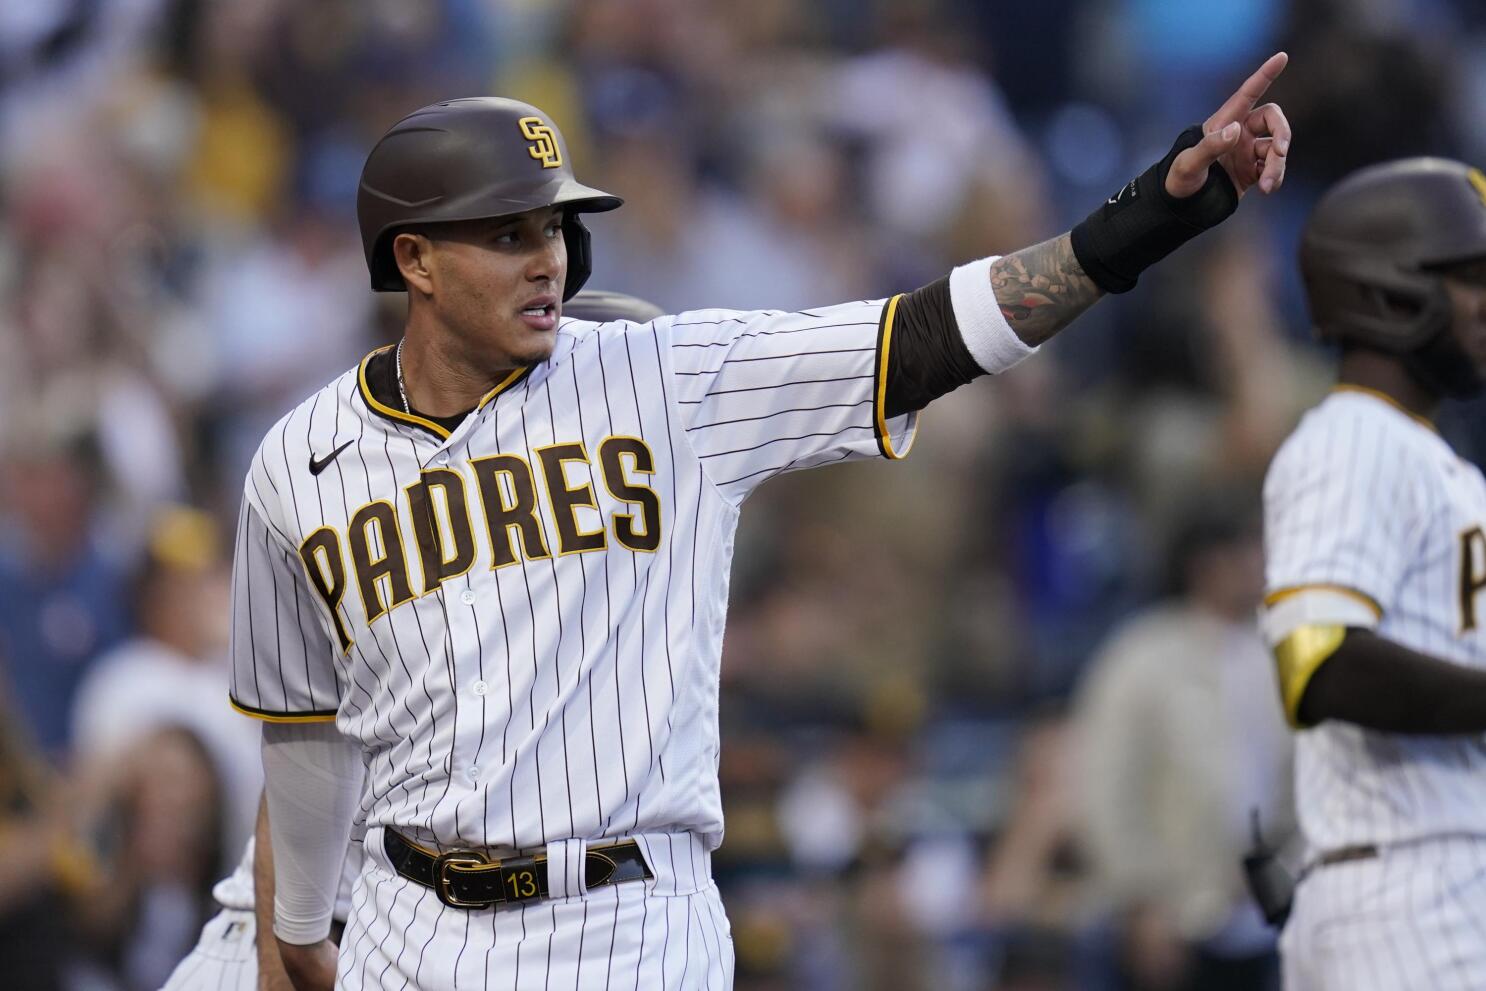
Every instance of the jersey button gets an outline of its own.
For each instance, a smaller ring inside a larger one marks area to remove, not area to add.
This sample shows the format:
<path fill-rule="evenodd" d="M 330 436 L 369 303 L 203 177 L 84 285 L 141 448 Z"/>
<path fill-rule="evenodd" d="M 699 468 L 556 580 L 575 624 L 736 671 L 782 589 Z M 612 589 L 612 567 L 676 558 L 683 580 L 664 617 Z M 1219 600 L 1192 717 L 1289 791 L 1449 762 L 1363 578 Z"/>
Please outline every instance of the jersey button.
<path fill-rule="evenodd" d="M 467 772 L 470 779 L 476 781 L 479 779 L 480 769 L 477 765 L 471 765 Z"/>
<path fill-rule="evenodd" d="M 489 693 L 489 687 L 488 683 L 482 680 L 477 680 L 472 684 L 471 689 L 472 693 L 477 696 L 483 696 Z"/>
<path fill-rule="evenodd" d="M 462 602 L 467 605 L 473 605 L 476 599 L 475 593 L 471 589 L 467 589 L 462 592 L 460 597 Z"/>

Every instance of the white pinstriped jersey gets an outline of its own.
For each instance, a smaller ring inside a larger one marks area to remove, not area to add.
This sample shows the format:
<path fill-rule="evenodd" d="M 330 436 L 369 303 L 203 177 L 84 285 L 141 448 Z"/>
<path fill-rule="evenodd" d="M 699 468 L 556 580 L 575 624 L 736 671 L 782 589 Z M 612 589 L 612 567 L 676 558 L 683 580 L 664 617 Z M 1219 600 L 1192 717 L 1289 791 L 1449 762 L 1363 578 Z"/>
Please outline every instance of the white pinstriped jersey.
<path fill-rule="evenodd" d="M 1486 667 L 1486 479 L 1477 467 L 1459 458 L 1434 430 L 1379 395 L 1344 385 L 1308 413 L 1274 458 L 1264 489 L 1268 623 L 1296 597 L 1309 597 L 1308 622 L 1374 627 L 1377 635 L 1440 659 L 1470 667 Z M 1321 851 L 1366 844 L 1381 845 L 1446 834 L 1486 834 L 1486 736 L 1436 737 L 1388 734 L 1333 720 L 1300 732 L 1296 746 L 1296 793 L 1298 817 L 1310 847 Z M 1271 630 L 1272 642 L 1285 631 Z"/>
<path fill-rule="evenodd" d="M 701 310 L 642 324 L 562 321 L 553 357 L 502 382 L 452 433 L 377 402 L 365 383 L 368 359 L 292 411 L 266 437 L 249 472 L 236 551 L 232 697 L 239 709 L 269 719 L 329 719 L 363 746 L 369 761 L 361 818 L 437 845 L 525 850 L 568 837 L 597 838 L 643 832 L 694 832 L 712 849 L 722 840 L 717 719 L 718 673 L 737 508 L 757 485 L 782 471 L 907 450 L 915 426 L 913 414 L 886 421 L 881 406 L 895 297 L 798 313 Z"/>

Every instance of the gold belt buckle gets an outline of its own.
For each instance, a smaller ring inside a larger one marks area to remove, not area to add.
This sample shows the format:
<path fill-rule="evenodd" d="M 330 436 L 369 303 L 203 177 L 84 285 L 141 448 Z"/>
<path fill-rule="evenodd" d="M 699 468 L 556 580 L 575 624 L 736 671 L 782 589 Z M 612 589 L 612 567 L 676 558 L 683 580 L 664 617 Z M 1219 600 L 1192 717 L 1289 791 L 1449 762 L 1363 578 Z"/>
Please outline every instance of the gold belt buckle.
<path fill-rule="evenodd" d="M 478 867 L 492 864 L 487 857 L 477 851 L 469 850 L 450 850 L 436 856 L 433 866 L 435 894 L 444 905 L 459 908 L 485 908 L 495 903 L 491 900 L 483 899 L 466 901 L 459 898 L 453 893 L 448 868 L 455 865 L 463 867 Z"/>

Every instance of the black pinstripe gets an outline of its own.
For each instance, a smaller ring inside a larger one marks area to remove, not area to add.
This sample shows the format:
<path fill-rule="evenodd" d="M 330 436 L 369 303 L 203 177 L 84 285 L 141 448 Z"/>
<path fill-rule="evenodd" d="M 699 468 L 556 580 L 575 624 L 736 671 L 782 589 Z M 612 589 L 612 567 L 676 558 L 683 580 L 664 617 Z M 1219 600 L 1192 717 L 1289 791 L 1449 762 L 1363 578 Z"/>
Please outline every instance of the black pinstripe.
<path fill-rule="evenodd" d="M 650 652 L 647 648 L 650 642 L 646 628 L 646 619 L 649 606 L 650 569 L 648 563 L 645 572 L 645 582 L 640 604 L 639 615 L 641 652 L 638 662 L 649 760 L 654 760 L 656 755 L 648 685 L 647 669 Z M 627 336 L 625 340 L 625 355 L 629 381 L 636 413 L 635 430 L 643 443 L 645 439 L 643 421 L 640 415 L 639 397 Z M 638 554 L 629 552 L 632 572 L 632 587 L 636 590 L 640 588 Z M 629 829 L 633 832 L 639 828 L 641 809 L 645 797 L 643 793 L 635 801 L 634 819 Z M 609 392 L 606 386 L 605 400 L 611 428 L 617 426 L 609 401 Z M 600 356 L 602 361 L 602 337 L 599 341 Z M 664 781 L 664 770 L 662 765 L 660 773 Z"/>
<path fill-rule="evenodd" d="M 376 697 L 357 678 L 355 665 L 346 665 L 348 687 L 352 685 L 366 696 L 371 708 L 371 733 L 378 743 L 385 745 L 391 743 L 381 733 L 378 725 L 382 719 Z M 344 462 L 337 458 L 333 462 L 341 495 L 342 519 L 350 520 L 351 512 L 344 474 Z M 360 448 L 365 435 L 365 421 L 359 417 L 352 417 L 357 426 L 357 434 L 353 441 L 353 446 L 363 465 L 363 476 L 369 479 L 364 454 Z M 355 702 L 348 691 L 343 697 L 346 704 L 354 709 L 357 715 L 363 715 L 367 710 Z M 332 441 L 340 437 L 340 402 L 336 409 L 335 432 Z M 348 392 L 341 402 L 348 402 L 356 387 L 354 381 L 348 384 Z M 362 654 L 363 661 L 370 665 L 359 645 L 353 645 L 352 650 Z M 351 628 L 349 611 L 344 618 L 347 630 Z M 296 608 L 298 603 L 298 594 L 296 588 Z M 367 812 L 364 802 L 362 812 Z"/>
<path fill-rule="evenodd" d="M 523 567 L 521 573 L 525 586 L 530 619 L 530 632 L 533 680 L 528 693 L 529 725 L 532 730 L 536 729 L 535 706 L 535 691 L 540 678 L 540 663 L 537 645 L 537 636 L 539 629 L 536 619 L 534 598 L 531 593 L 530 575 L 527 568 Z M 534 756 L 538 766 L 534 775 L 537 787 L 537 806 L 541 838 L 547 834 L 545 822 L 545 806 L 540 769 L 540 737 L 534 746 Z M 524 403 L 519 413 L 526 450 L 532 450 Z M 513 821 L 515 818 L 515 808 L 516 768 L 511 768 L 510 781 Z M 523 844 L 513 826 L 513 844 L 520 848 Z"/>
<path fill-rule="evenodd" d="M 321 392 L 316 394 L 306 418 L 305 433 L 305 442 L 307 450 L 313 450 L 311 439 L 314 427 L 314 416 L 319 407 L 320 399 L 325 393 Z M 316 496 L 316 501 L 319 512 L 318 520 L 326 520 L 320 477 L 312 475 Z M 305 657 L 305 665 L 306 681 L 310 696 L 312 710 L 317 710 L 322 707 L 316 703 L 314 696 L 314 681 L 310 676 L 307 651 Z M 338 411 L 339 403 L 333 401 L 332 404 Z M 278 598 L 277 590 L 275 596 L 276 602 Z"/>
<path fill-rule="evenodd" d="M 558 633 L 554 653 L 557 662 L 554 666 L 557 698 L 562 696 L 562 655 L 561 646 L 564 633 L 561 589 L 555 555 L 549 557 Z M 571 835 L 576 829 L 572 800 L 573 796 L 572 775 L 567 743 L 566 707 L 561 707 L 560 722 L 564 773 L 569 821 L 568 831 Z M 544 380 L 553 445 L 558 443 L 556 427 L 556 412 L 553 406 L 551 390 L 551 376 Z M 549 707 L 544 718 L 544 726 L 550 723 L 551 711 Z M 574 367 L 575 385 L 575 397 L 578 392 L 576 385 L 576 371 Z M 536 758 L 540 766 L 540 751 Z M 581 411 L 580 407 L 579 413 L 581 434 Z M 595 768 L 595 780 L 597 780 L 597 768 Z M 581 672 L 581 654 L 579 668 Z"/>
<path fill-rule="evenodd" d="M 469 935 L 473 913 L 462 913 L 464 925 L 460 950 L 456 955 L 452 967 L 452 971 L 454 986 L 458 988 L 460 980 L 460 964 L 469 945 Z"/>
<path fill-rule="evenodd" d="M 270 602 L 274 627 L 275 650 L 274 654 L 276 670 L 279 676 L 283 703 L 281 711 L 293 711 L 289 701 L 289 692 L 284 678 L 282 642 L 279 625 L 279 598 L 278 581 L 273 569 L 269 567 L 268 571 L 272 593 Z M 265 555 L 271 556 L 272 550 L 265 527 L 263 538 Z M 313 681 L 306 681 L 311 699 L 311 710 L 318 708 L 314 703 Z M 255 649 L 254 655 L 258 656 Z"/>
<path fill-rule="evenodd" d="M 588 656 L 585 624 L 579 621 L 580 661 L 576 677 L 585 687 L 588 711 L 588 725 L 591 744 L 595 816 L 603 807 L 599 778 L 599 763 L 597 749 L 597 740 L 591 671 L 585 672 L 582 659 Z M 579 424 L 580 435 L 586 435 L 583 417 L 582 390 L 578 387 L 577 366 L 577 357 L 575 353 L 570 363 L 574 386 L 575 408 Z M 579 571 L 581 587 L 579 616 L 586 615 L 588 610 L 588 600 L 587 563 Z"/>
<path fill-rule="evenodd" d="M 752 452 L 776 443 L 797 441 L 823 437 L 830 438 L 836 438 L 851 430 L 866 430 L 870 431 L 875 429 L 871 424 L 849 425 L 837 430 L 771 438 L 754 445 L 747 447 L 723 451 L 709 452 L 698 456 L 703 460 L 713 458 Z"/>
<path fill-rule="evenodd" d="M 682 405 L 695 405 L 703 403 L 708 398 L 717 396 L 775 390 L 811 384 L 829 384 L 873 379 L 873 375 L 846 376 L 821 379 L 795 380 L 765 385 L 717 390 L 706 394 L 701 400 L 678 400 Z"/>
<path fill-rule="evenodd" d="M 740 358 L 726 358 L 718 368 L 689 371 L 676 371 L 675 374 L 681 376 L 715 376 L 728 366 L 743 363 L 785 360 L 821 355 L 857 353 L 875 353 L 877 349 L 873 347 L 837 349 L 798 352 Z"/>
<path fill-rule="evenodd" d="M 667 734 L 669 738 L 673 731 L 672 714 L 676 699 L 674 663 L 671 655 L 670 604 L 672 600 L 672 578 L 675 568 L 675 541 L 670 539 L 667 543 L 668 566 L 666 572 L 665 605 L 662 609 L 663 633 L 671 709 L 667 714 Z M 676 463 L 674 433 L 671 416 L 670 399 L 666 388 L 664 369 L 660 358 L 659 341 L 653 332 L 654 328 L 652 323 L 651 340 L 656 349 L 656 377 L 661 393 L 668 448 L 667 475 L 670 479 L 673 526 L 675 509 L 679 504 L 676 473 Z M 626 336 L 626 347 L 631 366 L 631 376 L 633 381 L 633 360 L 629 353 L 629 338 Z M 662 754 L 658 761 L 663 781 L 665 777 L 664 760 Z M 638 397 L 636 392 L 636 415 L 638 420 L 640 416 Z M 664 507 L 661 515 L 664 522 Z"/>
<path fill-rule="evenodd" d="M 869 321 L 859 321 L 791 328 L 771 331 L 762 331 L 740 334 L 726 340 L 707 343 L 695 343 L 683 342 L 670 344 L 671 348 L 687 348 L 721 346 L 734 346 L 736 341 L 755 337 L 784 335 L 800 333 L 818 333 L 825 330 L 869 326 L 876 327 L 877 319 Z M 672 326 L 676 328 L 746 321 L 735 320 L 716 321 L 673 322 Z"/>
<path fill-rule="evenodd" d="M 515 965 L 512 983 L 513 989 L 520 987 L 521 953 L 525 947 L 527 938 L 526 921 L 527 905 L 521 905 L 515 909 L 515 914 L 518 915 L 521 927 L 521 936 L 517 943 L 515 958 Z"/>
<path fill-rule="evenodd" d="M 779 416 L 797 412 L 813 412 L 827 409 L 848 408 L 856 408 L 866 405 L 870 406 L 875 402 L 871 398 L 855 403 L 839 403 L 827 404 L 811 407 L 793 407 L 755 416 L 741 417 L 693 425 L 684 429 L 688 433 L 712 427 L 732 425 L 739 423 L 769 420 Z"/>
<path fill-rule="evenodd" d="M 1416 921 L 1411 910 L 1409 894 L 1411 890 L 1407 885 L 1401 888 L 1389 881 L 1396 865 L 1397 857 L 1385 854 L 1382 862 L 1384 911 L 1393 915 L 1395 920 L 1405 925 L 1417 944 L 1419 940 Z M 1394 926 L 1383 926 L 1384 938 L 1403 991 L 1414 991 L 1414 985 L 1410 978 L 1410 968 L 1405 964 L 1396 935 L 1398 929 Z M 1421 956 L 1417 958 L 1427 972 L 1428 968 L 1425 957 Z M 1394 906 L 1387 905 L 1388 899 L 1396 899 L 1398 904 Z"/>
<path fill-rule="evenodd" d="M 718 484 L 722 486 L 726 486 L 765 474 L 772 476 L 784 473 L 800 464 L 806 458 L 801 458 L 782 466 L 766 468 Z M 813 464 L 809 467 L 817 467 L 845 460 L 851 456 L 848 452 L 819 463 Z"/>
<path fill-rule="evenodd" d="M 439 927 L 447 920 L 456 922 L 459 915 L 463 915 L 467 927 L 468 923 L 468 913 L 452 913 L 440 910 L 438 901 L 434 901 L 435 910 L 434 921 L 428 937 L 420 948 L 417 957 L 418 961 L 413 974 L 413 981 L 422 988 L 422 971 L 424 962 L 430 958 L 429 949 L 437 938 Z M 417 920 L 417 913 L 424 903 L 426 897 L 420 896 L 420 900 L 415 906 L 413 918 L 409 922 L 409 931 Z M 405 978 L 404 987 L 409 982 Z"/>
<path fill-rule="evenodd" d="M 408 800 L 413 800 L 412 783 L 416 783 L 412 769 L 418 719 L 405 697 L 401 702 L 409 718 L 410 729 L 405 741 L 407 754 L 402 770 L 400 783 Z M 394 617 L 396 610 L 389 610 L 385 617 L 399 663 L 408 677 L 410 689 L 414 691 L 420 682 L 413 675 L 402 649 L 402 638 L 397 632 Z M 394 461 L 390 452 L 391 433 L 383 436 L 384 457 L 387 461 L 394 491 L 400 492 L 401 488 Z M 431 755 L 431 742 L 437 731 L 437 717 L 431 710 L 429 734 Z M 366 479 L 369 502 L 373 497 L 369 474 Z M 415 443 L 411 437 L 405 437 L 412 446 L 415 461 L 418 457 Z M 416 816 L 417 801 L 414 801 L 412 815 Z M 433 699 L 428 695 L 431 709 Z M 413 611 L 416 618 L 416 605 Z"/>
<path fill-rule="evenodd" d="M 247 514 L 252 512 L 251 506 L 245 503 L 243 507 L 243 520 L 241 527 L 239 554 L 243 563 L 243 579 L 247 587 L 246 601 L 248 617 L 247 627 L 250 655 L 256 660 L 251 666 L 254 683 L 254 698 L 259 701 L 262 697 L 259 676 L 259 666 L 256 662 L 259 653 L 257 649 L 255 626 L 252 606 L 254 597 L 252 592 L 251 559 L 247 544 L 248 538 Z M 234 664 L 234 675 L 238 669 Z"/>
<path fill-rule="evenodd" d="M 615 696 L 620 752 L 620 765 L 623 773 L 624 787 L 624 796 L 621 804 L 627 804 L 632 793 L 629 772 L 629 758 L 625 739 L 623 715 L 623 701 L 620 688 L 620 678 L 615 677 Z M 613 595 L 607 553 L 603 557 L 606 627 L 608 634 L 608 644 L 612 649 L 616 671 L 618 666 L 618 627 L 614 621 L 612 611 Z M 597 338 L 596 345 L 599 353 L 597 360 L 608 423 L 615 423 L 609 404 L 609 385 L 602 350 L 602 338 Z M 612 814 L 605 821 L 604 829 L 606 834 L 612 829 L 613 819 Z M 590 485 L 594 482 L 590 465 Z"/>
<path fill-rule="evenodd" d="M 575 969 L 575 979 L 574 984 L 575 988 L 582 988 L 582 970 L 584 955 L 584 947 L 586 938 L 589 909 L 588 901 L 585 899 L 582 903 L 582 915 L 579 928 L 578 953 Z"/>

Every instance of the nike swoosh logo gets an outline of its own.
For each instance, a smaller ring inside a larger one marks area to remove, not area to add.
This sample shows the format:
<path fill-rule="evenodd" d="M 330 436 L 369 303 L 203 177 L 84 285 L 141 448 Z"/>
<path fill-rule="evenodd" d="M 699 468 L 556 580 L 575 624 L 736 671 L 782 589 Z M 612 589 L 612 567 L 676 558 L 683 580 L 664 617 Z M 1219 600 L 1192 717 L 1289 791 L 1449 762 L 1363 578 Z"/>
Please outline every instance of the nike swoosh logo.
<path fill-rule="evenodd" d="M 309 470 L 312 475 L 318 475 L 341 453 L 349 447 L 354 442 L 349 440 L 329 454 L 325 458 L 317 460 L 311 451 L 309 463 Z"/>

